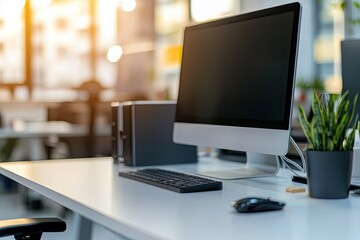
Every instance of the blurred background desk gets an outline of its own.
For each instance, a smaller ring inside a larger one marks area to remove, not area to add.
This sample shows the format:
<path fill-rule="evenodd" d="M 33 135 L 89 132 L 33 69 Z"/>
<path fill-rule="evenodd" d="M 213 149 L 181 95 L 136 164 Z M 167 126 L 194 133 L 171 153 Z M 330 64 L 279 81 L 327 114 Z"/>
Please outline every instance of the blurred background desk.
<path fill-rule="evenodd" d="M 111 152 L 111 111 L 110 102 L 115 101 L 142 100 L 147 98 L 140 94 L 131 94 L 121 93 L 120 95 L 110 99 L 93 103 L 91 109 L 88 102 L 84 100 L 64 101 L 60 102 L 54 101 L 47 102 L 41 101 L 10 101 L 0 102 L 0 129 L 6 128 L 0 131 L 0 138 L 4 139 L 7 136 L 28 138 L 23 141 L 29 140 L 29 133 L 15 133 L 11 131 L 14 121 L 21 121 L 33 124 L 33 122 L 66 122 L 72 125 L 71 133 L 64 133 L 69 130 L 68 126 L 63 127 L 64 131 L 60 132 L 61 136 L 59 136 L 61 142 L 66 144 L 70 153 L 64 157 L 71 158 L 89 157 L 100 156 L 110 156 Z M 30 158 L 27 155 L 26 157 L 13 159 L 14 160 L 25 160 Z M 37 135 L 41 135 L 41 131 L 35 130 Z M 44 135 L 48 135 L 47 131 L 40 137 L 44 139 Z M 48 131 L 60 131 L 53 128 Z M 51 127 L 52 124 L 44 123 Z"/>
<path fill-rule="evenodd" d="M 59 143 L 59 138 L 65 138 L 86 137 L 88 133 L 88 129 L 86 125 L 82 124 L 73 124 L 63 121 L 56 121 L 34 122 L 22 122 L 20 119 L 19 122 L 15 122 L 13 128 L 0 128 L 0 139 L 18 139 L 23 141 L 27 141 L 29 145 L 29 160 L 47 159 L 51 158 L 51 150 L 56 147 L 56 144 Z M 110 126 L 101 128 L 96 128 L 95 136 L 111 136 L 111 131 Z M 108 144 L 110 145 L 110 141 Z"/>
<path fill-rule="evenodd" d="M 110 129 L 111 113 L 110 102 L 100 102 L 96 104 L 96 114 L 93 122 L 90 125 L 89 114 L 89 110 L 87 102 L 78 101 L 74 102 L 11 102 L 0 102 L 0 115 L 2 121 L 0 121 L 0 139 L 11 138 L 19 138 L 18 142 L 29 142 L 32 137 L 40 138 L 44 141 L 49 140 L 48 136 L 57 136 L 62 144 L 67 146 L 68 152 L 64 157 L 69 158 L 88 157 L 110 155 L 111 151 L 111 133 Z M 42 159 L 55 158 L 55 156 L 48 156 L 36 154 L 31 156 L 21 154 L 20 151 L 14 154 L 12 160 Z M 15 123 L 26 123 L 26 129 L 23 125 L 19 131 L 13 131 Z M 95 144 L 90 149 L 90 142 Z M 29 148 L 23 145 L 22 149 Z"/>

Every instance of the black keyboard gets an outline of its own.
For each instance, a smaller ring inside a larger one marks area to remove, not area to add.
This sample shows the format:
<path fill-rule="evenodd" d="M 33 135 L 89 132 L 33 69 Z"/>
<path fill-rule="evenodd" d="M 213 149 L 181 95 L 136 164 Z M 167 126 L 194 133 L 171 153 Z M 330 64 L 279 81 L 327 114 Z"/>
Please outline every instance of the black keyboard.
<path fill-rule="evenodd" d="M 167 170 L 155 168 L 149 168 L 147 169 L 143 169 L 132 171 L 123 171 L 119 173 L 119 175 L 128 178 L 162 188 L 181 193 L 197 192 L 201 191 L 222 190 L 222 182 L 206 178 L 188 174 Z"/>

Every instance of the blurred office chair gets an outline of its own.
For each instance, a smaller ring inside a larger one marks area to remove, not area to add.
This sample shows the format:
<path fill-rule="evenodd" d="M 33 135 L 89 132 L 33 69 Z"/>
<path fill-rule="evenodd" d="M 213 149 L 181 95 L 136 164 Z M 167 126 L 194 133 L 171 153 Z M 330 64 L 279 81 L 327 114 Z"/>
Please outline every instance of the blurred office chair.
<path fill-rule="evenodd" d="M 88 112 L 87 106 L 85 102 L 77 101 L 79 102 L 63 102 L 59 104 L 56 108 L 52 108 L 48 109 L 48 121 L 64 121 L 72 124 L 76 124 L 88 126 L 89 122 L 87 118 Z M 68 149 L 68 153 L 62 158 L 73 158 L 90 157 L 88 152 L 86 143 L 87 139 L 86 136 L 82 137 L 61 137 L 57 139 L 53 139 L 46 142 L 47 154 L 48 152 L 48 158 L 54 158 L 50 155 L 57 152 L 56 148 L 60 147 L 59 146 L 59 142 L 64 143 Z M 58 140 L 54 142 L 53 140 Z"/>
<path fill-rule="evenodd" d="M 9 236 L 13 236 L 17 240 L 40 240 L 43 233 L 46 232 L 62 232 L 66 230 L 66 223 L 60 219 L 56 218 L 19 218 L 21 219 L 1 220 L 0 223 L 0 238 Z"/>

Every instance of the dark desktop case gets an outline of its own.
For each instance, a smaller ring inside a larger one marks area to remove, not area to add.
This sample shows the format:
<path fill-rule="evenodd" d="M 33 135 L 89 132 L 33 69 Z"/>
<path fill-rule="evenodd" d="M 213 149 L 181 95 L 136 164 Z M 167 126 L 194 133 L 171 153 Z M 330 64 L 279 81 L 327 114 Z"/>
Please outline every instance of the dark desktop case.
<path fill-rule="evenodd" d="M 112 108 L 112 156 L 115 162 L 123 159 L 125 166 L 143 166 L 173 164 L 188 163 L 193 163 L 197 161 L 197 148 L 192 146 L 177 144 L 172 141 L 173 125 L 175 117 L 176 102 L 170 101 L 129 101 L 127 102 L 115 102 L 111 104 Z"/>

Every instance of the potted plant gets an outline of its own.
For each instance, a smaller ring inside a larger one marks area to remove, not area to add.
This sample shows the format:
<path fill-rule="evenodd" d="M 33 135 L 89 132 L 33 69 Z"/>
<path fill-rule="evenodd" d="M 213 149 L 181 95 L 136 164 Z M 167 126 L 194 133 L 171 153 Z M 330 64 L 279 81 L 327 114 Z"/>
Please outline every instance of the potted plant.
<path fill-rule="evenodd" d="M 308 180 L 309 194 L 310 197 L 335 199 L 348 197 L 352 168 L 353 148 L 358 117 L 356 115 L 351 131 L 347 134 L 349 128 L 353 121 L 356 106 L 358 98 L 358 94 L 355 95 L 352 101 L 349 98 L 348 90 L 343 95 L 337 94 L 324 94 L 320 97 L 314 90 L 313 94 L 312 105 L 313 116 L 310 122 L 302 106 L 298 106 L 300 123 L 309 144 L 306 150 L 306 158 L 307 162 L 306 171 Z"/>

